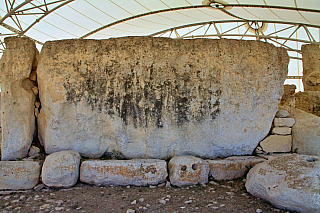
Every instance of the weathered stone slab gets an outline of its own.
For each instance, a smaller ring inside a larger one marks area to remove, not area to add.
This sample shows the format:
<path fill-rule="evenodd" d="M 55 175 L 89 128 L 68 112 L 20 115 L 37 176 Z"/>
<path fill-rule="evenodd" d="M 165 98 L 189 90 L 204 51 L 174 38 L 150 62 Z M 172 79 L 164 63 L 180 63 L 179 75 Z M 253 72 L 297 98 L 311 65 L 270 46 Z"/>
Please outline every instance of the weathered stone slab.
<path fill-rule="evenodd" d="M 250 169 L 257 164 L 265 161 L 265 159 L 259 157 L 251 156 L 241 156 L 237 157 L 230 157 L 225 159 L 217 160 L 206 160 L 208 161 L 210 170 L 209 174 L 210 176 L 217 180 L 232 180 L 236 178 L 243 177 L 249 170 Z"/>
<path fill-rule="evenodd" d="M 260 145 L 265 152 L 272 152 L 270 153 L 277 152 L 291 152 L 292 146 L 292 136 L 290 135 L 285 136 L 283 135 L 269 135 L 269 136 L 264 139 L 264 140 L 260 142 Z"/>
<path fill-rule="evenodd" d="M 320 50 L 319 45 L 309 44 L 307 45 L 302 45 L 301 48 L 302 52 L 303 70 L 303 77 L 302 82 L 303 80 L 304 91 L 320 91 Z"/>
<path fill-rule="evenodd" d="M 294 154 L 292 155 L 284 155 L 280 157 L 272 159 L 257 165 L 252 169 L 249 172 L 247 176 L 246 188 L 248 192 L 257 197 L 259 197 L 270 202 L 278 208 L 285 209 L 292 211 L 303 212 L 320 212 L 320 160 L 317 156 L 298 155 Z"/>
<path fill-rule="evenodd" d="M 15 160 L 18 158 L 24 158 L 27 154 L 33 139 L 33 134 L 35 130 L 35 124 L 34 107 L 35 97 L 31 89 L 35 83 L 28 79 L 32 70 L 33 64 L 36 58 L 37 50 L 34 42 L 26 38 L 10 37 L 5 38 L 6 49 L 1 59 L 0 64 L 1 73 L 0 77 L 1 85 L 1 111 L 2 134 L 1 151 L 1 160 Z"/>
<path fill-rule="evenodd" d="M 295 94 L 295 108 L 305 111 L 305 112 L 313 114 L 317 116 L 320 116 L 320 91 L 309 91 L 305 92 L 300 92 Z"/>
<path fill-rule="evenodd" d="M 46 42 L 41 52 L 37 74 L 42 109 L 38 117 L 39 135 L 47 153 L 51 153 L 65 149 L 77 150 L 83 156 L 99 158 L 106 150 L 120 152 L 127 158 L 167 158 L 178 155 L 190 154 L 206 158 L 251 154 L 255 147 L 268 133 L 280 99 L 283 93 L 283 83 L 287 74 L 288 57 L 285 50 L 264 42 L 250 41 L 198 39 L 192 40 L 176 40 L 165 38 L 139 37 L 128 37 L 104 40 L 70 40 Z"/>
<path fill-rule="evenodd" d="M 293 146 L 292 150 L 301 154 L 315 155 L 319 157 L 320 157 L 320 118 L 316 116 L 298 109 L 294 109 L 296 110 L 292 110 L 292 117 L 296 119 L 296 123 L 292 129 L 292 135 L 293 139 L 292 146 Z"/>
<path fill-rule="evenodd" d="M 271 134 L 282 135 L 289 135 L 291 134 L 291 130 L 293 130 L 289 127 L 274 127 L 271 132 Z"/>
<path fill-rule="evenodd" d="M 0 190 L 4 190 L 8 189 L 12 190 L 23 189 L 31 189 L 35 186 L 36 186 L 39 181 L 41 166 L 39 162 L 27 161 L 0 161 Z"/>
<path fill-rule="evenodd" d="M 296 85 L 284 85 L 284 93 L 278 106 L 279 109 L 284 109 L 289 111 L 289 113 L 294 106 L 295 108 L 295 103 L 294 96 L 296 88 Z"/>
<path fill-rule="evenodd" d="M 295 122 L 294 118 L 274 118 L 274 126 L 277 127 L 292 127 L 295 123 Z"/>
<path fill-rule="evenodd" d="M 209 172 L 209 163 L 202 159 L 191 156 L 175 156 L 170 160 L 168 164 L 169 172 L 169 176 L 171 184 L 180 187 L 188 185 L 194 185 L 208 182 Z"/>
<path fill-rule="evenodd" d="M 80 173 L 80 180 L 85 183 L 99 185 L 120 185 L 124 186 L 129 185 L 139 186 L 156 185 L 160 183 L 165 182 L 167 175 L 167 165 L 164 160 L 152 159 L 134 159 L 132 160 L 89 160 L 85 161 L 81 164 Z"/>
<path fill-rule="evenodd" d="M 46 185 L 50 187 L 60 187 L 67 188 L 72 186 L 76 184 L 79 176 L 80 158 L 81 158 L 78 152 L 70 150 L 66 151 L 62 151 L 51 154 L 47 156 L 43 164 L 42 171 L 42 182 Z"/>

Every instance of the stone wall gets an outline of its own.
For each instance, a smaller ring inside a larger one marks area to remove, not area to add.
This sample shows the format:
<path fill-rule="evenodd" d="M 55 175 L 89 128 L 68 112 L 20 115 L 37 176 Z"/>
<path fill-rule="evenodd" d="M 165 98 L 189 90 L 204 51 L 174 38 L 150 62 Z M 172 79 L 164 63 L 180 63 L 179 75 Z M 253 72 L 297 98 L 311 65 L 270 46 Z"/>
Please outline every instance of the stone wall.
<path fill-rule="evenodd" d="M 29 78 L 31 71 L 36 69 L 35 63 L 37 52 L 35 43 L 26 38 L 9 37 L 5 39 L 6 49 L 1 59 L 0 64 L 1 74 L 0 78 L 1 82 L 1 123 L 2 131 L 1 154 L 1 160 L 15 160 L 18 158 L 24 158 L 27 154 L 33 139 L 33 135 L 35 130 L 35 125 L 34 108 L 35 96 L 31 90 L 35 86 L 35 82 L 31 81 Z"/>
<path fill-rule="evenodd" d="M 209 158 L 220 156 L 251 154 L 255 147 L 268 133 L 283 92 L 283 83 L 287 74 L 288 56 L 285 50 L 264 42 L 252 41 L 220 40 L 199 39 L 195 40 L 175 40 L 163 38 L 141 37 L 128 37 L 105 40 L 70 40 L 46 42 L 40 55 L 38 74 L 41 108 L 38 118 L 39 137 L 47 153 L 70 149 L 77 151 L 83 156 L 98 158 L 105 152 L 121 152 L 126 158 L 168 158 L 176 155 L 189 154 Z"/>
<path fill-rule="evenodd" d="M 309 45 L 302 45 L 301 49 L 303 58 L 302 57 L 303 63 L 303 79 L 304 91 L 320 91 L 320 50 L 319 45 L 307 44 Z"/>

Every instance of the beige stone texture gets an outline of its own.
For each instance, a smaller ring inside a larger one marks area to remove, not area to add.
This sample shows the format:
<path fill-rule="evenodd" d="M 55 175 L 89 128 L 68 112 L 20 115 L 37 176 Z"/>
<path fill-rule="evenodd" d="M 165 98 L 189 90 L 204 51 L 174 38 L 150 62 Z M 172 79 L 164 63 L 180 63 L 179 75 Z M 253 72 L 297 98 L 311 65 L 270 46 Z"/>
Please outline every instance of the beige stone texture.
<path fill-rule="evenodd" d="M 305 112 L 313 114 L 317 116 L 320 116 L 320 91 L 309 91 L 305 92 L 299 92 L 295 94 L 295 108 L 305 111 Z"/>
<path fill-rule="evenodd" d="M 46 42 L 41 52 L 37 71 L 41 104 L 41 110 L 38 118 L 39 136 L 48 154 L 65 149 L 77 150 L 82 156 L 98 158 L 107 150 L 114 150 L 121 153 L 127 158 L 159 158 L 163 159 L 175 156 L 188 154 L 208 158 L 223 156 L 251 154 L 259 142 L 268 134 L 281 97 L 283 93 L 283 83 L 287 74 L 288 56 L 285 50 L 264 42 L 250 41 L 200 39 L 190 40 L 176 40 L 165 38 L 141 37 L 127 37 L 105 40 L 67 40 Z"/>
<path fill-rule="evenodd" d="M 188 185 L 194 185 L 198 184 L 207 183 L 208 182 L 209 174 L 209 163 L 206 161 L 202 159 L 191 156 L 175 156 L 170 160 L 168 164 L 169 172 L 169 178 L 172 185 L 178 186 L 180 187 Z"/>
<path fill-rule="evenodd" d="M 269 153 L 278 152 L 291 152 L 292 146 L 292 136 L 290 135 L 285 136 L 283 135 L 269 135 L 269 136 L 264 139 L 264 140 L 260 142 L 260 145 L 265 152 L 271 152 Z"/>
<path fill-rule="evenodd" d="M 274 126 L 277 127 L 290 127 L 294 126 L 295 122 L 294 118 L 274 118 Z"/>
<path fill-rule="evenodd" d="M 271 134 L 280 135 L 290 135 L 292 130 L 290 127 L 274 127 L 271 132 Z"/>
<path fill-rule="evenodd" d="M 134 159 L 132 160 L 89 160 L 82 162 L 80 170 L 80 180 L 85 183 L 105 186 L 108 185 L 118 185 L 125 186 L 129 185 L 138 186 L 157 185 L 157 184 L 165 182 L 167 175 L 167 165 L 164 160 L 152 159 Z"/>
<path fill-rule="evenodd" d="M 285 118 L 289 116 L 290 114 L 285 110 L 278 110 L 278 111 L 275 116 L 275 117 L 280 118 Z"/>
<path fill-rule="evenodd" d="M 296 119 L 296 123 L 292 129 L 292 135 L 293 139 L 292 146 L 293 146 L 292 150 L 297 152 L 301 154 L 314 155 L 320 157 L 320 119 L 319 117 L 312 114 L 310 114 L 298 109 L 296 109 L 292 111 L 292 117 Z"/>
<path fill-rule="evenodd" d="M 36 71 L 32 71 L 30 74 L 29 79 L 32 81 L 36 81 L 37 79 L 37 75 Z"/>
<path fill-rule="evenodd" d="M 10 37 L 5 38 L 6 49 L 1 59 L 0 64 L 1 73 L 0 77 L 1 85 L 1 100 L 2 98 L 1 107 L 2 139 L 1 146 L 1 160 L 14 160 L 27 156 L 33 137 L 35 129 L 35 124 L 34 107 L 35 97 L 31 89 L 36 84 L 29 79 L 37 52 L 37 50 L 34 42 L 26 38 Z"/>
<path fill-rule="evenodd" d="M 249 193 L 264 200 L 266 200 L 278 208 L 296 212 L 316 213 L 320 212 L 320 159 L 315 156 L 289 154 L 266 161 L 257 165 L 252 169 L 249 172 L 247 176 L 246 188 Z"/>
<path fill-rule="evenodd" d="M 284 93 L 278 106 L 279 109 L 287 110 L 290 113 L 291 108 L 294 108 L 295 104 L 294 93 L 295 95 L 296 85 L 284 85 Z"/>
<path fill-rule="evenodd" d="M 206 160 L 208 161 L 210 170 L 209 174 L 210 176 L 217 180 L 232 180 L 236 178 L 242 177 L 253 167 L 257 164 L 265 161 L 265 159 L 259 157 L 251 156 L 240 156 L 238 157 L 230 157 L 225 159 L 217 160 Z"/>
<path fill-rule="evenodd" d="M 302 45 L 301 49 L 302 53 L 303 69 L 303 77 L 302 82 L 303 80 L 304 91 L 320 91 L 320 50 L 319 45 L 311 44 L 307 44 L 309 45 Z"/>
<path fill-rule="evenodd" d="M 31 189 L 35 186 L 36 186 L 39 181 L 41 166 L 39 162 L 27 161 L 0 161 L 0 190 L 6 190 Z"/>
<path fill-rule="evenodd" d="M 51 154 L 47 156 L 43 164 L 42 171 L 42 181 L 46 186 L 53 187 L 60 187 L 67 188 L 72 186 L 76 184 L 79 176 L 80 158 L 81 158 L 78 152 L 71 150 L 65 150 L 67 151 L 62 151 Z"/>
<path fill-rule="evenodd" d="M 40 156 L 39 152 L 40 154 L 40 149 L 37 147 L 32 145 L 30 148 L 29 153 L 28 151 L 28 156 L 33 157 L 35 157 Z"/>

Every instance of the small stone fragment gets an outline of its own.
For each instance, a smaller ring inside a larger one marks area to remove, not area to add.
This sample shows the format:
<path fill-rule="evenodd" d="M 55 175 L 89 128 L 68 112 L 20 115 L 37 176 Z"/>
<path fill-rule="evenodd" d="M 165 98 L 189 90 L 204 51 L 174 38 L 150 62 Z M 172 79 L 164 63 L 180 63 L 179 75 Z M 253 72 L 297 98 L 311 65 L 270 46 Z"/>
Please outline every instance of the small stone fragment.
<path fill-rule="evenodd" d="M 162 199 L 160 199 L 159 202 L 161 204 L 166 204 L 166 201 Z"/>
<path fill-rule="evenodd" d="M 32 71 L 30 74 L 29 79 L 32 81 L 36 81 L 37 77 L 37 75 L 36 71 Z"/>
<path fill-rule="evenodd" d="M 38 117 L 39 113 L 39 109 L 37 107 L 36 109 L 35 107 L 34 112 L 35 117 Z"/>
<path fill-rule="evenodd" d="M 40 155 L 39 152 L 40 154 L 40 149 L 37 147 L 32 145 L 30 148 L 28 155 L 31 157 L 34 157 L 32 156 L 36 157 Z"/>
<path fill-rule="evenodd" d="M 42 183 L 40 184 L 39 184 L 33 188 L 35 191 L 39 191 L 45 187 L 46 186 Z"/>
<path fill-rule="evenodd" d="M 274 127 L 272 130 L 271 134 L 282 135 L 290 135 L 291 133 L 291 128 L 289 127 Z"/>
<path fill-rule="evenodd" d="M 275 117 L 280 118 L 285 118 L 289 116 L 290 114 L 285 110 L 280 110 L 276 113 Z"/>
<path fill-rule="evenodd" d="M 40 106 L 40 102 L 36 102 L 34 103 L 36 108 L 39 108 Z"/>
<path fill-rule="evenodd" d="M 256 209 L 256 211 L 257 213 L 261 213 L 263 211 L 260 209 Z"/>
<path fill-rule="evenodd" d="M 294 126 L 295 122 L 294 118 L 275 118 L 274 121 L 274 126 L 277 127 L 290 127 Z"/>
<path fill-rule="evenodd" d="M 135 213 L 136 211 L 132 209 L 127 209 L 126 213 Z"/>
<path fill-rule="evenodd" d="M 31 89 L 35 96 L 37 96 L 39 93 L 38 87 L 35 86 L 31 88 Z"/>
<path fill-rule="evenodd" d="M 137 201 L 135 200 L 131 202 L 131 205 L 136 205 L 137 203 Z"/>

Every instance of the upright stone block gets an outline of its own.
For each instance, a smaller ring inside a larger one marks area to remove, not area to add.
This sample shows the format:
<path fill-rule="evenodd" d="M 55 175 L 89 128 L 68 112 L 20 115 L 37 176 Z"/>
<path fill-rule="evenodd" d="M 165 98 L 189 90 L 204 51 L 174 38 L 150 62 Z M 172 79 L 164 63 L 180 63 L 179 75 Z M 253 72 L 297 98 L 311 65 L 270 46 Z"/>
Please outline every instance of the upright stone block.
<path fill-rule="evenodd" d="M 123 186 L 130 185 L 139 186 L 156 185 L 160 183 L 165 182 L 167 175 L 167 165 L 164 160 L 152 159 L 134 159 L 132 160 L 89 160 L 85 161 L 81 164 L 80 173 L 80 180 L 85 183 L 99 185 L 119 185 Z"/>
<path fill-rule="evenodd" d="M 1 116 L 2 130 L 1 153 L 1 160 L 15 160 L 18 158 L 24 158 L 27 154 L 33 139 L 33 135 L 35 130 L 35 124 L 34 107 L 35 97 L 31 89 L 35 84 L 34 82 L 28 79 L 35 61 L 37 50 L 34 42 L 26 38 L 10 37 L 5 38 L 6 49 L 1 59 L 0 64 L 1 73 L 0 77 L 1 85 Z"/>
<path fill-rule="evenodd" d="M 302 53 L 303 69 L 303 77 L 302 82 L 303 80 L 304 91 L 320 91 L 320 50 L 319 45 L 311 44 L 307 44 L 309 45 L 302 45 L 301 49 Z"/>
<path fill-rule="evenodd" d="M 268 134 L 281 97 L 283 93 L 283 83 L 287 75 L 288 56 L 285 50 L 264 42 L 255 41 L 219 40 L 208 39 L 176 40 L 165 38 L 141 37 L 127 37 L 103 40 L 67 40 L 46 42 L 41 51 L 37 73 L 41 103 L 41 110 L 38 116 L 39 136 L 44 145 L 47 154 L 67 149 L 78 151 L 83 157 L 99 158 L 107 149 L 122 153 L 126 158 L 168 158 L 178 155 L 192 155 L 207 158 L 251 154 L 259 142 Z"/>
<path fill-rule="evenodd" d="M 188 185 L 194 185 L 198 184 L 207 183 L 208 182 L 209 170 L 209 163 L 202 159 L 191 156 L 175 156 L 170 160 L 168 165 L 169 169 L 169 176 L 171 184 L 180 187 Z"/>
<path fill-rule="evenodd" d="M 291 152 L 292 148 L 292 136 L 290 135 L 285 136 L 283 135 L 269 135 L 269 136 L 264 139 L 264 140 L 260 142 L 260 145 L 265 152 L 271 152 L 269 153 L 278 152 Z"/>
<path fill-rule="evenodd" d="M 308 91 L 304 92 L 299 92 L 295 94 L 295 108 L 305 111 L 305 112 L 313 114 L 319 117 L 320 115 L 320 91 Z"/>
<path fill-rule="evenodd" d="M 0 161 L 0 190 L 4 190 L 11 189 L 9 190 L 27 189 L 31 189 L 35 186 L 36 186 L 39 181 L 41 166 L 39 162 L 27 161 Z"/>

